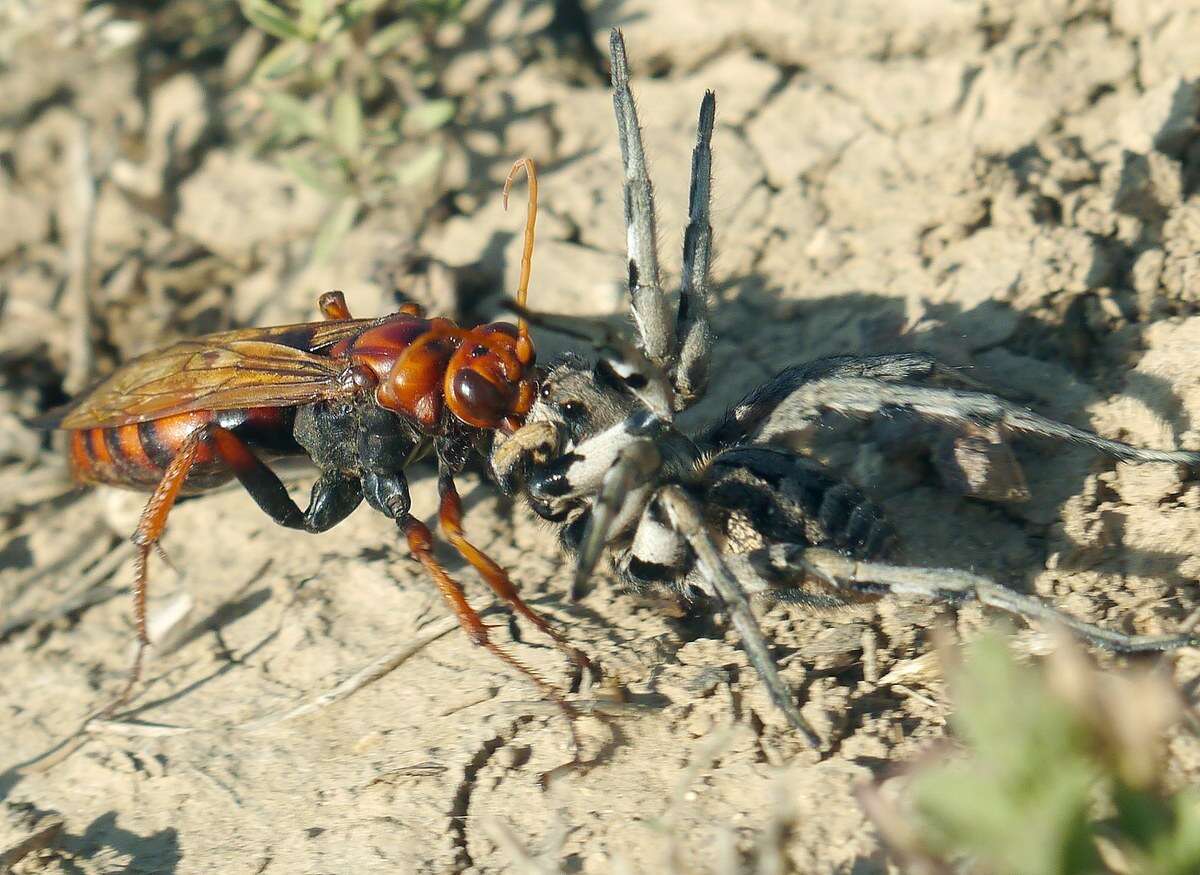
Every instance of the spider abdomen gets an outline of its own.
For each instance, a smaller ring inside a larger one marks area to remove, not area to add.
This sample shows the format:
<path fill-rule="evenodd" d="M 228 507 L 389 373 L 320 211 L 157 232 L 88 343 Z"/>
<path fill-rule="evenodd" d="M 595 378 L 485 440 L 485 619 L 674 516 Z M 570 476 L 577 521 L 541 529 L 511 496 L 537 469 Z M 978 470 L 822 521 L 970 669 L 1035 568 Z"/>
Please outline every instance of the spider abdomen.
<path fill-rule="evenodd" d="M 726 518 L 728 536 L 736 542 L 739 531 L 750 529 L 766 541 L 835 548 L 860 558 L 875 558 L 885 554 L 894 540 L 894 532 L 879 508 L 854 486 L 826 475 L 806 460 L 794 454 L 766 447 L 741 447 L 721 452 L 710 461 L 703 475 L 703 491 L 714 510 L 719 509 Z"/>

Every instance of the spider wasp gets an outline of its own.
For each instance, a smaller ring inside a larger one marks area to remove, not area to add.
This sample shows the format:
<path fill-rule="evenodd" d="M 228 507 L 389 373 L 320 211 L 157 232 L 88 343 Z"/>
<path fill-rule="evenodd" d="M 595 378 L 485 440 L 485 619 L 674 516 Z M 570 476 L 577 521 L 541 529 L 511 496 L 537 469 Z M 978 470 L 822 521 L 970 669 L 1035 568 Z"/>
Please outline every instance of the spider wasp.
<path fill-rule="evenodd" d="M 494 433 L 516 431 L 535 396 L 535 353 L 525 319 L 464 328 L 445 318 L 427 318 L 415 303 L 378 319 L 353 319 L 341 291 L 322 294 L 318 305 L 326 321 L 229 331 L 186 340 L 130 361 L 85 393 L 37 423 L 69 431 L 69 465 L 77 481 L 152 492 L 134 536 L 136 568 L 133 590 L 138 650 L 127 687 L 111 708 L 126 700 L 138 678 L 148 638 L 146 618 L 149 555 L 157 546 L 178 496 L 203 492 L 236 478 L 260 508 L 279 525 L 312 533 L 324 532 L 343 520 L 363 501 L 393 520 L 470 638 L 531 680 L 571 716 L 574 712 L 557 691 L 493 641 L 460 586 L 434 557 L 432 532 L 411 513 L 405 470 L 409 464 L 432 452 L 438 468 L 439 525 L 447 540 L 503 600 L 556 643 L 582 671 L 589 660 L 522 600 L 507 573 L 467 539 L 462 527 L 462 505 L 454 480 L 473 454 L 487 454 Z M 307 455 L 319 469 L 307 508 L 301 510 L 263 458 Z M 505 207 L 516 174 L 523 169 L 530 185 L 518 300 L 526 301 L 537 215 L 537 177 L 531 158 L 514 163 L 503 187 Z"/>

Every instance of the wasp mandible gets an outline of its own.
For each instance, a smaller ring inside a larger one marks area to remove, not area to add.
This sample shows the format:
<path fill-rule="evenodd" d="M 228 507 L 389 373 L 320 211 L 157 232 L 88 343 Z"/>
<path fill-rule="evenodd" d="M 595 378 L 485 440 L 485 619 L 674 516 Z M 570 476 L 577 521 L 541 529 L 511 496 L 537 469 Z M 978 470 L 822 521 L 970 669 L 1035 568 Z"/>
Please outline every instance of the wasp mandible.
<path fill-rule="evenodd" d="M 69 431 L 69 463 L 80 483 L 118 486 L 152 492 L 132 539 L 137 549 L 133 591 L 138 648 L 129 683 L 115 704 L 125 701 L 137 681 L 148 639 L 146 620 L 148 565 L 178 496 L 209 490 L 236 477 L 260 508 L 280 525 L 313 533 L 326 531 L 347 517 L 363 500 L 396 522 L 413 556 L 425 567 L 471 640 L 529 678 L 571 715 L 562 695 L 494 642 L 460 586 L 433 556 L 430 529 L 411 514 L 405 467 L 431 452 L 437 457 L 440 526 L 446 538 L 502 599 L 555 642 L 583 670 L 588 659 L 522 601 L 507 573 L 466 538 L 461 524 L 462 506 L 454 479 L 473 454 L 487 454 L 495 431 L 513 433 L 536 397 L 535 354 L 525 319 L 464 328 L 445 318 L 429 318 L 413 303 L 379 319 L 353 319 L 342 293 L 334 290 L 318 299 L 325 321 L 222 332 L 180 342 L 131 361 L 65 407 L 44 417 L 39 424 Z M 518 170 L 528 176 L 529 198 L 517 299 L 523 304 L 528 293 L 537 211 L 537 177 L 533 161 L 525 157 L 514 164 L 502 188 L 505 207 Z M 263 458 L 307 455 L 319 469 L 307 509 L 301 509 Z"/>

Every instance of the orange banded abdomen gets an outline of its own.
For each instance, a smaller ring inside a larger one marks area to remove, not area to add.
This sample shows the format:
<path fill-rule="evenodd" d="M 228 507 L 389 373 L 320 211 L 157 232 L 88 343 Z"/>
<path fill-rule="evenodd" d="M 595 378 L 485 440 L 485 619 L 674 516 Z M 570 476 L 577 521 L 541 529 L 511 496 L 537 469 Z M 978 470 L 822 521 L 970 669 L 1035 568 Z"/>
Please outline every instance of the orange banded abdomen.
<path fill-rule="evenodd" d="M 196 430 L 210 424 L 220 425 L 232 431 L 254 448 L 267 451 L 270 455 L 290 455 L 302 452 L 292 436 L 293 408 L 265 407 L 226 411 L 194 411 L 127 425 L 74 430 L 70 433 L 68 453 L 72 477 L 82 484 L 101 484 L 148 491 L 158 484 L 170 463 L 188 437 Z M 195 462 L 184 487 L 185 493 L 195 493 L 218 486 L 232 478 L 233 472 L 218 459 L 212 446 L 207 441 L 198 448 Z"/>

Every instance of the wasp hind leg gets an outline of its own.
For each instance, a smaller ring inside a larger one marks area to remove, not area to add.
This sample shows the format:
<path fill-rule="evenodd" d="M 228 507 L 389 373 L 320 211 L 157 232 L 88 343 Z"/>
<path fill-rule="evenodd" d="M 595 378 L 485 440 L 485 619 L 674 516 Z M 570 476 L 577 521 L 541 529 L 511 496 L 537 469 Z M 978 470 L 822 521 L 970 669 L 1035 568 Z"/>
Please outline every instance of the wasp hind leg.
<path fill-rule="evenodd" d="M 138 647 L 126 687 L 100 714 L 106 716 L 126 702 L 140 679 L 146 650 L 150 644 L 147 625 L 148 562 L 151 550 L 157 550 L 169 515 L 192 469 L 204 450 L 227 465 L 258 506 L 280 525 L 312 532 L 325 531 L 338 523 L 356 508 L 363 496 L 361 485 L 357 478 L 334 471 L 323 472 L 314 485 L 308 508 L 301 511 L 276 474 L 259 459 L 248 445 L 234 433 L 220 426 L 209 424 L 192 431 L 182 442 L 146 505 L 132 539 L 135 546 L 134 610 Z"/>

